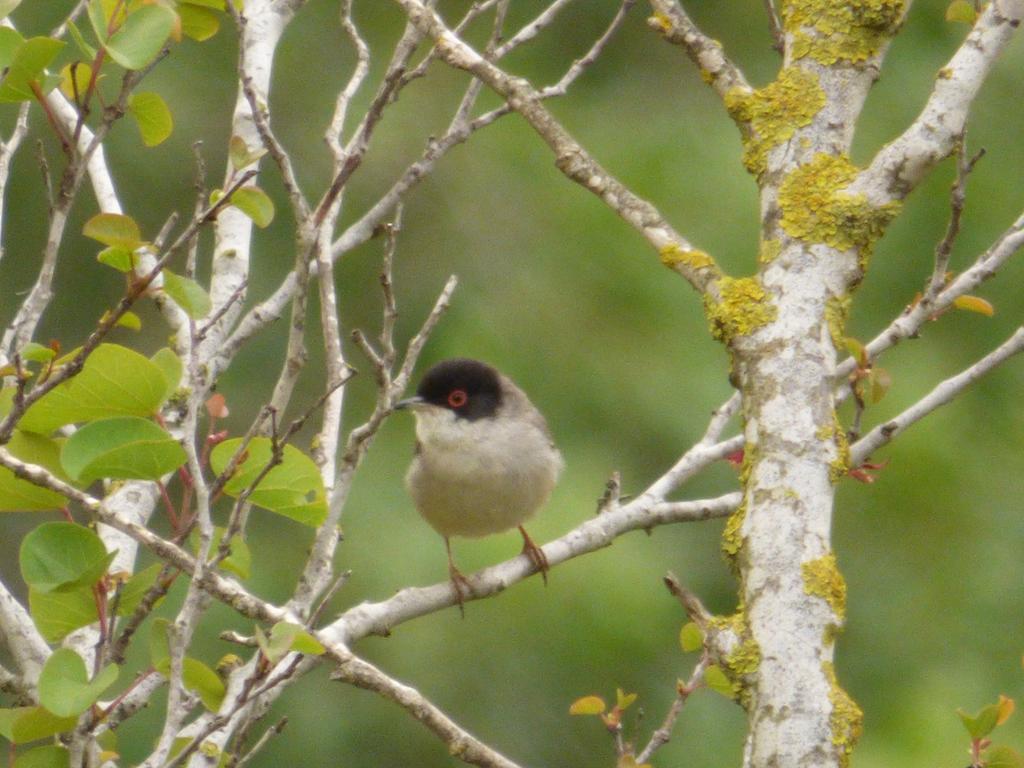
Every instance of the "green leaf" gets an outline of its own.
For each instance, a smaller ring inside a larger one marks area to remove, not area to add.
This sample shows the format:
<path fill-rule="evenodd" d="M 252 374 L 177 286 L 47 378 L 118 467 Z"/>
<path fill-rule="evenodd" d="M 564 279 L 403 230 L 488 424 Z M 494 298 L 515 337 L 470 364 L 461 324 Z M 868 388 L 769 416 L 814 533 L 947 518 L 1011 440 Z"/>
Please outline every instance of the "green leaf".
<path fill-rule="evenodd" d="M 95 598 L 89 588 L 85 587 L 73 591 L 45 593 L 30 587 L 29 592 L 29 609 L 35 625 L 46 641 L 52 644 L 59 642 L 73 631 L 96 622 L 98 618 Z"/>
<path fill-rule="evenodd" d="M 135 331 L 141 330 L 142 324 L 141 318 L 136 313 L 129 311 L 125 311 L 115 323 L 116 327 L 123 327 Z"/>
<path fill-rule="evenodd" d="M 182 681 L 186 687 L 198 695 L 203 704 L 211 711 L 217 711 L 224 698 L 225 690 L 223 682 L 215 672 L 199 660 L 189 657 L 184 657 L 182 665 Z M 151 661 L 155 670 L 165 677 L 169 676 L 171 664 L 167 635 L 169 623 L 162 618 L 154 621 L 150 636 L 149 646 Z"/>
<path fill-rule="evenodd" d="M 595 695 L 591 695 L 577 699 L 570 705 L 569 712 L 572 715 L 598 715 L 605 711 L 606 705 L 604 701 L 601 697 Z"/>
<path fill-rule="evenodd" d="M 272 628 L 268 639 L 258 626 L 256 632 L 257 641 L 266 658 L 274 665 L 288 653 L 292 651 L 314 655 L 322 655 L 326 649 L 300 625 L 284 621 L 276 623 Z"/>
<path fill-rule="evenodd" d="M 0 68 L 5 68 L 9 67 L 14 58 L 15 53 L 24 41 L 24 37 L 20 35 L 17 31 L 9 27 L 0 27 Z"/>
<path fill-rule="evenodd" d="M 165 347 L 157 351 L 150 359 L 152 363 L 158 367 L 164 376 L 166 387 L 161 402 L 165 401 L 173 394 L 180 384 L 183 371 L 183 366 L 180 359 L 170 348 Z"/>
<path fill-rule="evenodd" d="M 72 730 L 77 724 L 77 717 L 58 717 L 43 707 L 22 707 L 11 709 L 0 709 L 0 735 L 2 735 L 14 744 L 20 744 L 35 741 Z"/>
<path fill-rule="evenodd" d="M 20 4 L 22 0 L 0 0 L 0 19 L 3 19 L 16 9 Z"/>
<path fill-rule="evenodd" d="M 205 316 L 210 312 L 212 305 L 210 298 L 206 291 L 195 281 L 164 269 L 162 274 L 164 279 L 163 290 L 193 319 L 199 319 Z"/>
<path fill-rule="evenodd" d="M 231 195 L 230 203 L 248 217 L 260 228 L 264 228 L 270 224 L 274 217 L 275 211 L 273 202 L 263 190 L 255 186 L 247 186 L 237 190 Z"/>
<path fill-rule="evenodd" d="M 203 7 L 223 11 L 225 10 L 225 0 L 181 0 L 181 5 L 186 5 Z M 236 6 L 241 8 L 240 4 Z"/>
<path fill-rule="evenodd" d="M 220 707 L 226 692 L 224 683 L 214 671 L 202 662 L 187 656 L 183 661 L 183 682 L 186 687 L 198 695 L 205 707 L 212 712 L 216 712 Z"/>
<path fill-rule="evenodd" d="M 878 403 L 885 396 L 891 387 L 892 381 L 891 376 L 886 369 L 873 367 L 869 373 L 870 392 L 871 402 Z"/>
<path fill-rule="evenodd" d="M 34 362 L 48 362 L 54 358 L 56 354 L 53 349 L 44 346 L 34 342 L 28 342 L 19 352 L 23 361 Z"/>
<path fill-rule="evenodd" d="M 60 494 L 26 480 L 16 477 L 12 471 L 4 467 L 0 467 L 0 512 L 19 511 L 39 511 L 61 509 L 68 501 Z M 57 470 L 58 476 L 63 477 L 59 462 L 60 443 L 47 437 L 15 430 L 7 447 L 10 453 L 21 460 L 44 467 L 52 471 Z"/>
<path fill-rule="evenodd" d="M 99 213 L 87 221 L 82 232 L 85 236 L 98 241 L 108 246 L 133 251 L 144 244 L 138 225 L 132 217 L 123 214 L 105 213 Z"/>
<path fill-rule="evenodd" d="M 183 465 L 188 460 L 185 451 L 177 441 L 152 421 L 137 417 L 115 417 L 91 422 L 78 429 L 66 442 L 61 453 L 61 461 L 65 470 L 74 480 L 87 484 L 102 478 L 156 480 Z"/>
<path fill-rule="evenodd" d="M 80 102 L 86 93 L 92 76 L 92 70 L 89 64 L 82 62 L 76 61 L 65 65 L 61 70 L 61 82 L 60 89 L 64 96 L 73 102 Z"/>
<path fill-rule="evenodd" d="M 981 739 L 987 737 L 998 724 L 1000 709 L 999 704 L 993 704 L 982 708 L 976 715 L 970 715 L 960 708 L 957 713 L 972 739 Z"/>
<path fill-rule="evenodd" d="M 71 37 L 80 51 L 87 60 L 94 60 L 97 54 L 97 50 L 87 42 L 79 29 L 73 22 L 69 22 L 68 26 Z"/>
<path fill-rule="evenodd" d="M 104 46 L 112 59 L 125 68 L 131 70 L 141 69 L 151 62 L 161 50 L 171 33 L 177 21 L 176 13 L 166 6 L 157 4 L 139 6 L 129 14 L 122 25 L 106 42 Z"/>
<path fill-rule="evenodd" d="M 32 86 L 35 82 L 45 94 L 47 89 L 39 81 L 46 68 L 66 44 L 61 41 L 46 37 L 27 38 L 15 51 L 0 88 L 0 102 L 15 102 L 36 99 Z"/>
<path fill-rule="evenodd" d="M 300 630 L 293 639 L 291 649 L 298 653 L 315 656 L 322 655 L 326 652 L 326 648 L 311 634 L 304 630 Z"/>
<path fill-rule="evenodd" d="M 13 764 L 13 768 L 68 768 L 70 761 L 69 751 L 62 746 L 48 745 L 34 748 L 19 755 Z"/>
<path fill-rule="evenodd" d="M 1014 749 L 1004 745 L 997 745 L 989 748 L 985 751 L 984 760 L 984 765 L 988 768 L 1024 768 L 1024 757 Z"/>
<path fill-rule="evenodd" d="M 259 146 L 255 149 L 250 149 L 244 139 L 241 136 L 235 135 L 231 137 L 229 144 L 229 160 L 232 167 L 236 170 L 242 170 L 256 161 L 266 154 L 267 150 L 263 146 Z"/>
<path fill-rule="evenodd" d="M 627 694 L 620 688 L 616 688 L 616 708 L 621 712 L 625 710 L 635 702 L 638 696 L 636 693 Z"/>
<path fill-rule="evenodd" d="M 325 491 L 319 470 L 313 461 L 293 446 L 285 444 L 281 462 L 266 474 L 249 497 L 249 501 L 268 510 L 314 527 L 322 523 L 327 515 Z M 225 485 L 224 492 L 232 497 L 236 497 L 251 485 L 272 458 L 272 444 L 269 438 L 256 438 L 249 443 L 245 458 Z M 219 476 L 241 444 L 241 438 L 223 441 L 212 451 L 210 459 L 213 470 Z"/>
<path fill-rule="evenodd" d="M 734 687 L 722 669 L 715 665 L 709 665 L 704 672 L 704 681 L 708 688 L 730 699 L 734 699 L 736 694 Z"/>
<path fill-rule="evenodd" d="M 146 593 L 154 586 L 163 566 L 158 562 L 131 576 L 121 588 L 117 606 L 117 614 L 123 616 L 130 616 L 141 602 Z"/>
<path fill-rule="evenodd" d="M 111 267 L 123 273 L 129 272 L 134 268 L 135 262 L 133 250 L 123 248 L 114 246 L 110 246 L 100 251 L 96 259 L 101 263 Z"/>
<path fill-rule="evenodd" d="M 143 143 L 147 146 L 152 147 L 160 144 L 170 136 L 173 129 L 173 119 L 170 111 L 165 101 L 159 94 L 152 92 L 141 92 L 133 95 L 128 102 L 128 110 L 137 123 Z"/>
<path fill-rule="evenodd" d="M 158 618 L 152 622 L 148 646 L 152 667 L 165 676 L 170 665 L 170 654 L 167 633 L 169 626 L 169 620 Z"/>
<path fill-rule="evenodd" d="M 20 547 L 20 565 L 23 578 L 28 585 L 41 592 L 66 591 L 93 585 L 104 575 L 115 553 L 108 553 L 103 543 L 95 533 L 86 527 L 66 522 L 54 521 L 41 524 L 25 536 Z"/>
<path fill-rule="evenodd" d="M 116 682 L 120 669 L 115 665 L 109 665 L 100 670 L 93 680 L 89 680 L 85 662 L 79 654 L 69 648 L 59 648 L 53 652 L 43 667 L 38 682 L 39 699 L 41 704 L 52 713 L 61 717 L 68 717 L 80 715 L 92 706 L 107 689 Z"/>
<path fill-rule="evenodd" d="M 689 622 L 681 628 L 679 639 L 683 652 L 692 652 L 700 650 L 703 646 L 703 633 L 697 624 L 693 622 Z"/>
<path fill-rule="evenodd" d="M 87 14 L 94 33 L 97 39 L 101 44 L 107 40 L 108 36 L 108 26 L 109 20 L 105 12 L 103 0 L 90 0 L 87 9 Z"/>
<path fill-rule="evenodd" d="M 220 21 L 217 14 L 207 8 L 188 3 L 181 3 L 178 7 L 178 13 L 181 20 L 181 30 L 184 35 L 197 41 L 201 42 L 211 38 L 219 31 Z"/>
<path fill-rule="evenodd" d="M 251 552 L 247 544 L 240 534 L 236 534 L 230 541 L 230 554 L 220 563 L 220 567 L 237 575 L 243 580 L 248 579 L 251 574 Z M 210 548 L 210 557 L 211 561 L 217 555 L 223 536 L 226 531 L 225 527 L 215 526 Z M 199 547 L 199 537 L 198 530 L 194 529 L 190 540 L 194 550 L 198 555 Z"/>
<path fill-rule="evenodd" d="M 81 372 L 76 376 L 56 387 L 31 406 L 24 415 L 19 425 L 23 429 L 44 434 L 66 424 L 99 419 L 114 416 L 148 416 L 155 413 L 167 395 L 167 381 L 161 368 L 143 356 L 123 346 L 112 344 L 100 344 L 87 359 Z"/>
<path fill-rule="evenodd" d="M 947 8 L 945 17 L 947 21 L 965 23 L 969 25 L 973 25 L 977 17 L 977 13 L 973 4 L 967 0 L 953 0 Z"/>

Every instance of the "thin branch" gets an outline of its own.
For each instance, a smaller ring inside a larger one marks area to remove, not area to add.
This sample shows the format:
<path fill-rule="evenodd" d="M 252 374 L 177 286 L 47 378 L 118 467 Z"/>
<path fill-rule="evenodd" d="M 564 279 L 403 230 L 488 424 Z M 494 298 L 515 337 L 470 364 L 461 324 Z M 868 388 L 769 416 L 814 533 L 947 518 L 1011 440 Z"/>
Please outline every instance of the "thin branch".
<path fill-rule="evenodd" d="M 269 123 L 269 115 L 265 102 L 261 102 L 255 88 L 253 78 L 249 75 L 246 53 L 246 46 L 240 44 L 237 69 L 241 91 L 248 103 L 254 124 L 265 148 L 279 169 L 283 185 L 289 197 L 296 220 L 302 221 L 308 218 L 310 209 L 299 184 L 289 155 L 274 135 Z M 234 20 L 239 30 L 240 40 L 243 36 L 247 18 L 231 3 L 226 3 L 225 7 Z M 244 169 L 233 169 L 239 171 Z"/>
<path fill-rule="evenodd" d="M 280 734 L 288 723 L 288 717 L 282 717 L 277 723 L 270 727 L 264 732 L 253 746 L 243 755 L 237 759 L 229 758 L 226 764 L 227 768 L 242 768 L 255 757 L 269 742 L 274 737 Z"/>
<path fill-rule="evenodd" d="M 542 548 L 551 567 L 608 546 L 618 537 L 632 531 L 649 530 L 663 525 L 725 517 L 735 510 L 743 498 L 738 491 L 711 499 L 682 502 L 652 504 L 639 498 L 589 519 L 561 537 L 545 544 Z M 324 631 L 327 637 L 339 637 L 348 644 L 369 635 L 385 635 L 398 624 L 457 604 L 449 581 L 445 581 L 428 587 L 411 587 L 403 589 L 389 599 L 378 603 L 364 603 L 350 608 Z M 467 577 L 468 600 L 487 598 L 532 575 L 536 570 L 528 558 L 520 556 L 477 572 Z"/>
<path fill-rule="evenodd" d="M 902 134 L 879 151 L 869 166 L 848 190 L 852 193 L 865 193 L 874 205 L 904 198 L 936 163 L 951 153 L 964 129 L 970 107 L 994 64 L 1005 50 L 1024 16 L 1024 7 L 1019 3 L 998 0 L 985 5 L 967 37 L 945 67 L 940 70 L 932 92 L 922 112 Z"/>
<path fill-rule="evenodd" d="M 1000 346 L 960 373 L 941 382 L 917 402 L 897 416 L 876 427 L 852 446 L 850 450 L 851 466 L 858 466 L 882 446 L 939 407 L 948 403 L 965 390 L 969 385 L 1024 349 L 1024 327 L 1018 329 Z"/>
<path fill-rule="evenodd" d="M 526 24 L 513 36 L 499 46 L 493 48 L 491 58 L 498 61 L 512 51 L 536 38 L 542 31 L 553 23 L 557 17 L 573 0 L 555 0 L 546 7 L 532 20 Z M 453 30 L 458 34 L 458 30 Z"/>
<path fill-rule="evenodd" d="M 681 46 L 723 100 L 727 94 L 737 89 L 748 92 L 752 90 L 741 70 L 727 57 L 721 44 L 703 33 L 684 10 L 678 0 L 650 0 L 655 13 L 648 23 L 668 41 Z"/>
<path fill-rule="evenodd" d="M 441 739 L 448 747 L 449 753 L 464 762 L 486 768 L 520 768 L 520 766 L 484 743 L 459 726 L 416 689 L 395 680 L 367 661 L 349 652 L 332 674 L 332 678 L 372 691 L 399 705 Z"/>
<path fill-rule="evenodd" d="M 690 282 L 700 292 L 704 294 L 721 275 L 721 271 L 710 256 L 695 249 L 651 203 L 639 197 L 611 175 L 579 144 L 542 104 L 541 94 L 524 79 L 511 76 L 487 60 L 449 30 L 435 13 L 418 0 L 397 0 L 417 27 L 437 41 L 439 53 L 449 65 L 469 72 L 480 79 L 507 101 L 524 118 L 553 151 L 557 167 L 569 178 L 592 192 L 635 229 L 662 255 L 665 262 Z M 667 258 L 674 253 L 690 253 L 692 258 Z"/>
<path fill-rule="evenodd" d="M 864 346 L 869 360 L 875 360 L 885 351 L 905 339 L 916 337 L 923 326 L 937 315 L 950 307 L 955 299 L 972 291 L 996 274 L 1002 265 L 1024 247 L 1024 212 L 1009 226 L 986 251 L 979 255 L 968 269 L 958 275 L 927 305 L 922 301 L 910 307 Z M 842 361 L 836 368 L 836 382 L 845 380 L 857 365 L 857 361 L 851 357 Z"/>
<path fill-rule="evenodd" d="M 936 248 L 933 273 L 921 301 L 932 302 L 948 281 L 947 275 L 953 247 L 960 231 L 962 217 L 966 199 L 965 190 L 967 178 L 985 153 L 984 148 L 970 158 L 966 153 L 966 135 L 962 135 L 958 141 L 956 150 L 957 164 L 957 175 L 951 189 L 950 214 L 946 232 Z"/>
<path fill-rule="evenodd" d="M 785 53 L 785 38 L 781 22 L 773 0 L 763 0 L 769 24 L 769 28 L 773 41 L 772 46 L 775 51 L 781 55 Z"/>

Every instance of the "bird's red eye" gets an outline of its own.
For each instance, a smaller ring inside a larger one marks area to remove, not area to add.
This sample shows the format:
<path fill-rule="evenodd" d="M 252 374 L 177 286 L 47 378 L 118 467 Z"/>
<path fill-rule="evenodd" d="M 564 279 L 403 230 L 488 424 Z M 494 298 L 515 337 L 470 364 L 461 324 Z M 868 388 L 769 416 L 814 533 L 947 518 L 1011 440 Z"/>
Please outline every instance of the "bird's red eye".
<path fill-rule="evenodd" d="M 447 401 L 449 406 L 453 408 L 459 408 L 465 405 L 468 400 L 468 395 L 463 389 L 455 389 L 449 393 Z"/>

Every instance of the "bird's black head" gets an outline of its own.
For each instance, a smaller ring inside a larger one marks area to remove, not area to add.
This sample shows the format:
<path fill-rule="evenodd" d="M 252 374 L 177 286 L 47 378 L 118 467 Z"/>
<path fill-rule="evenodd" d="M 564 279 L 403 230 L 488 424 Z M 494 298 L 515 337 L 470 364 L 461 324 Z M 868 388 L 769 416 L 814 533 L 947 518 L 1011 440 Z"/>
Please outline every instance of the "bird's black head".
<path fill-rule="evenodd" d="M 417 396 L 422 402 L 449 409 L 458 417 L 473 421 L 493 415 L 501 403 L 502 397 L 500 377 L 493 367 L 472 359 L 459 358 L 443 361 L 433 366 L 424 376 L 417 389 Z"/>

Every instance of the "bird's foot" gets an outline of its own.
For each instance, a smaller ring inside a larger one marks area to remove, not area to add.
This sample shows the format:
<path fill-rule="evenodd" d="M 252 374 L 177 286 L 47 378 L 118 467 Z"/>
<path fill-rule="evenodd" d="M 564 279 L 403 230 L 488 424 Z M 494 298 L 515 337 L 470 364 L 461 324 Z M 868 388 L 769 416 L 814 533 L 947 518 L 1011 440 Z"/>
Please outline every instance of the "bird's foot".
<path fill-rule="evenodd" d="M 469 581 L 453 563 L 449 564 L 449 573 L 452 586 L 455 596 L 462 618 L 465 618 L 464 601 L 472 595 L 472 588 Z"/>
<path fill-rule="evenodd" d="M 550 569 L 547 558 L 542 549 L 536 545 L 523 527 L 519 526 L 518 528 L 523 538 L 524 542 L 522 553 L 528 557 L 538 571 L 541 573 L 545 586 L 547 585 L 547 573 Z"/>

